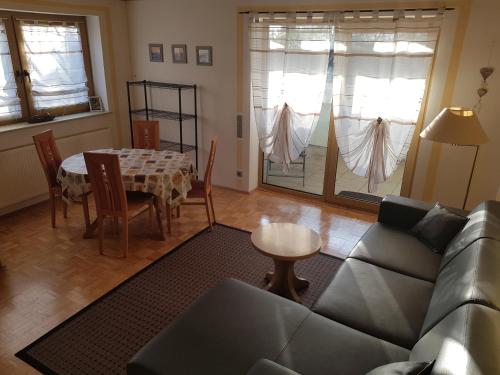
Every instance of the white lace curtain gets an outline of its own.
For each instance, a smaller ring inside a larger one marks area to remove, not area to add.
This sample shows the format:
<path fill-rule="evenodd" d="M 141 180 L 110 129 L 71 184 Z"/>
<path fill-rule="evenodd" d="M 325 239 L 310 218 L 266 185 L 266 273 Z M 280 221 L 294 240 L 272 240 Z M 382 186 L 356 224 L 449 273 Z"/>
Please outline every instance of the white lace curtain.
<path fill-rule="evenodd" d="M 281 21 L 251 19 L 249 23 L 249 40 L 252 98 L 260 145 L 265 155 L 273 162 L 281 163 L 286 171 L 290 162 L 296 160 L 308 144 L 312 133 L 318 121 L 323 101 L 332 101 L 325 97 L 325 92 L 330 53 L 333 43 L 333 29 L 331 23 L 297 23 L 293 16 Z"/>
<path fill-rule="evenodd" d="M 438 37 L 441 14 L 426 15 L 416 12 L 408 19 L 401 12 L 395 15 L 397 19 L 378 19 L 376 14 L 369 20 L 356 17 L 349 20 L 340 20 L 335 26 L 333 104 L 336 137 L 341 155 L 348 169 L 357 175 L 368 178 L 368 192 L 377 191 L 377 185 L 388 179 L 406 158 L 417 121 Z"/>
<path fill-rule="evenodd" d="M 88 102 L 88 95 L 87 78 L 83 59 L 82 44 L 78 25 L 49 24 L 21 22 L 21 26 L 30 75 L 34 105 L 38 109 L 74 105 Z"/>

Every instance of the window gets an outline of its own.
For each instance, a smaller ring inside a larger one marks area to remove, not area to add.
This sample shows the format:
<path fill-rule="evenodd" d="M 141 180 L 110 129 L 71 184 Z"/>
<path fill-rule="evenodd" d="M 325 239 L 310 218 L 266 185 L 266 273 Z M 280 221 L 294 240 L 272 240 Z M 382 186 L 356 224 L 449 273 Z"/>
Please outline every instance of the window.
<path fill-rule="evenodd" d="M 40 14 L 1 12 L 0 17 L 0 124 L 29 120 L 32 116 L 49 113 L 57 116 L 89 111 L 88 97 L 93 95 L 92 79 L 85 17 L 78 17 Z"/>

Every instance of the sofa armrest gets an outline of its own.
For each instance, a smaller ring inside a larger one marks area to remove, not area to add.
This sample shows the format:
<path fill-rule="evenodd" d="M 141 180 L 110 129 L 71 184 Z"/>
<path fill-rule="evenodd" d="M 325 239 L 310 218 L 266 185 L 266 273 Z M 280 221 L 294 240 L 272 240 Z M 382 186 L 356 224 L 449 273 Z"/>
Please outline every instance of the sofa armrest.
<path fill-rule="evenodd" d="M 256 362 L 249 371 L 246 375 L 301 375 L 296 372 L 274 362 L 263 358 Z"/>
<path fill-rule="evenodd" d="M 380 205 L 378 220 L 379 222 L 401 229 L 406 230 L 412 228 L 416 223 L 422 219 L 425 215 L 434 205 L 421 201 L 413 199 L 391 195 L 385 196 Z"/>

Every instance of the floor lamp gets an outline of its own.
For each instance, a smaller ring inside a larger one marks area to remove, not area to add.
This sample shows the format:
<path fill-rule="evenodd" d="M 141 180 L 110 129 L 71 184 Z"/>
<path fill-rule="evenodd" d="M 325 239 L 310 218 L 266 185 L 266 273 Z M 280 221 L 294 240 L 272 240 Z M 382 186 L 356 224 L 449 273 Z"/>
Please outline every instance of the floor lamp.
<path fill-rule="evenodd" d="M 444 108 L 420 134 L 421 138 L 441 143 L 463 146 L 475 147 L 475 152 L 474 159 L 468 182 L 465 198 L 464 197 L 463 209 L 465 209 L 477 158 L 479 146 L 487 142 L 488 138 L 481 126 L 476 113 L 472 110 L 459 107 L 452 107 L 448 108 Z"/>

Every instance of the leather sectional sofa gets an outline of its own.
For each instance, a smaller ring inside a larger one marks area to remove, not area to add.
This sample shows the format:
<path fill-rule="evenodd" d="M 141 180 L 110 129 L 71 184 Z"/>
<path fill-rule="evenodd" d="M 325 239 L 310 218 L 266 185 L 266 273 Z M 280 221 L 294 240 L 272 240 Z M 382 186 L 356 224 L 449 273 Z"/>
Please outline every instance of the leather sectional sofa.
<path fill-rule="evenodd" d="M 432 205 L 411 199 L 389 196 L 381 202 L 378 220 L 360 240 L 312 309 L 312 311 L 298 304 L 235 280 L 226 280 L 210 291 L 172 325 L 158 334 L 130 360 L 127 369 L 129 375 L 160 374 L 249 374 L 253 375 L 290 374 L 364 374 L 379 366 L 402 361 L 434 361 L 432 374 L 500 374 L 500 202 L 486 201 L 469 213 L 469 220 L 463 229 L 448 245 L 443 255 L 436 254 L 408 233 L 409 229 L 425 215 Z"/>

